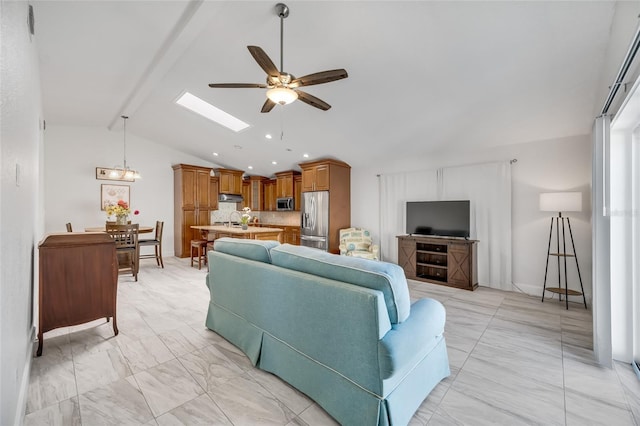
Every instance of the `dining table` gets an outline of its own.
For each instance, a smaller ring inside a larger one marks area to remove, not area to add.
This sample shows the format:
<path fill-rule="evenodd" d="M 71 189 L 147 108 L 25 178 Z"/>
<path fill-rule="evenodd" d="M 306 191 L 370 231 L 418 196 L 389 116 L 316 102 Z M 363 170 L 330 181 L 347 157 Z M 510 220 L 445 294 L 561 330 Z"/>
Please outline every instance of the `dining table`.
<path fill-rule="evenodd" d="M 106 232 L 106 229 L 104 224 L 103 226 L 97 227 L 88 227 L 84 228 L 85 233 L 86 232 Z M 153 232 L 155 230 L 155 226 L 152 227 L 148 226 L 139 226 L 138 233 L 140 234 Z"/>
<path fill-rule="evenodd" d="M 194 225 L 190 228 L 201 231 L 202 239 L 213 240 L 223 237 L 228 237 L 248 239 L 267 240 L 275 240 L 282 243 L 283 228 L 248 226 L 245 230 L 239 225 L 220 224 L 222 225 Z"/>

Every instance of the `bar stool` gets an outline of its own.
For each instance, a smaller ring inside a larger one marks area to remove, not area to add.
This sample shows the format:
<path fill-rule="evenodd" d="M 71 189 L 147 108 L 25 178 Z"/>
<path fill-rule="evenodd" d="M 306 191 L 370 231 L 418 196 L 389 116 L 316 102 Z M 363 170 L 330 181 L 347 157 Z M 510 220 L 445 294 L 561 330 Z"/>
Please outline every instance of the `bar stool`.
<path fill-rule="evenodd" d="M 206 266 L 207 264 L 207 259 L 206 248 L 208 241 L 206 240 L 191 240 L 190 244 L 191 250 L 191 265 L 193 268 L 194 258 L 194 249 L 198 250 L 197 251 L 198 261 L 198 269 L 201 269 L 202 262 L 203 258 Z"/>

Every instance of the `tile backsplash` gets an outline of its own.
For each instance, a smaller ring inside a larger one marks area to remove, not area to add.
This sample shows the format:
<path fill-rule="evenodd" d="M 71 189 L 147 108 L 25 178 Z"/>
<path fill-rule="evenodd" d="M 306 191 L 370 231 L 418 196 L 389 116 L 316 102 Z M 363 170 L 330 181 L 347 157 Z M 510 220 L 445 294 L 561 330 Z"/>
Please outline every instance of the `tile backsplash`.
<path fill-rule="evenodd" d="M 296 226 L 300 225 L 300 211 L 288 211 L 284 212 L 272 211 L 252 211 L 250 215 L 258 217 L 260 223 L 276 225 Z M 219 209 L 211 212 L 211 223 L 218 222 L 225 222 L 229 220 L 230 214 L 234 211 L 241 211 L 240 204 L 224 202 L 219 202 Z M 240 216 L 234 215 L 233 220 L 237 222 Z"/>

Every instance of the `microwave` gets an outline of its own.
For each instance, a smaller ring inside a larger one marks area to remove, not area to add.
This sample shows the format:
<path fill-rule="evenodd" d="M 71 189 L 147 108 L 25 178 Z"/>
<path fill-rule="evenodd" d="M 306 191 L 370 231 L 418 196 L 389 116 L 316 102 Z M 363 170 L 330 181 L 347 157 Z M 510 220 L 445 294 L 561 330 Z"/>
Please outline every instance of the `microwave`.
<path fill-rule="evenodd" d="M 294 209 L 295 204 L 294 202 L 294 198 L 290 197 L 285 197 L 287 198 L 277 198 L 276 201 L 276 210 L 279 211 L 293 211 Z"/>

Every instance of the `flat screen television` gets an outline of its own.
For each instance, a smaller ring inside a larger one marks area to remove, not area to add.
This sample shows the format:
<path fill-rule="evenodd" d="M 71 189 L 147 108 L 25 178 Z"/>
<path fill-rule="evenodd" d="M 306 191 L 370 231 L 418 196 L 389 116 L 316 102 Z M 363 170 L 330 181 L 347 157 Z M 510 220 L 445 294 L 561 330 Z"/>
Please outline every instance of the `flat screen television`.
<path fill-rule="evenodd" d="M 465 200 L 461 201 L 430 201 L 406 202 L 406 230 L 407 234 L 455 237 L 460 237 L 469 238 L 470 234 L 470 200 Z"/>

